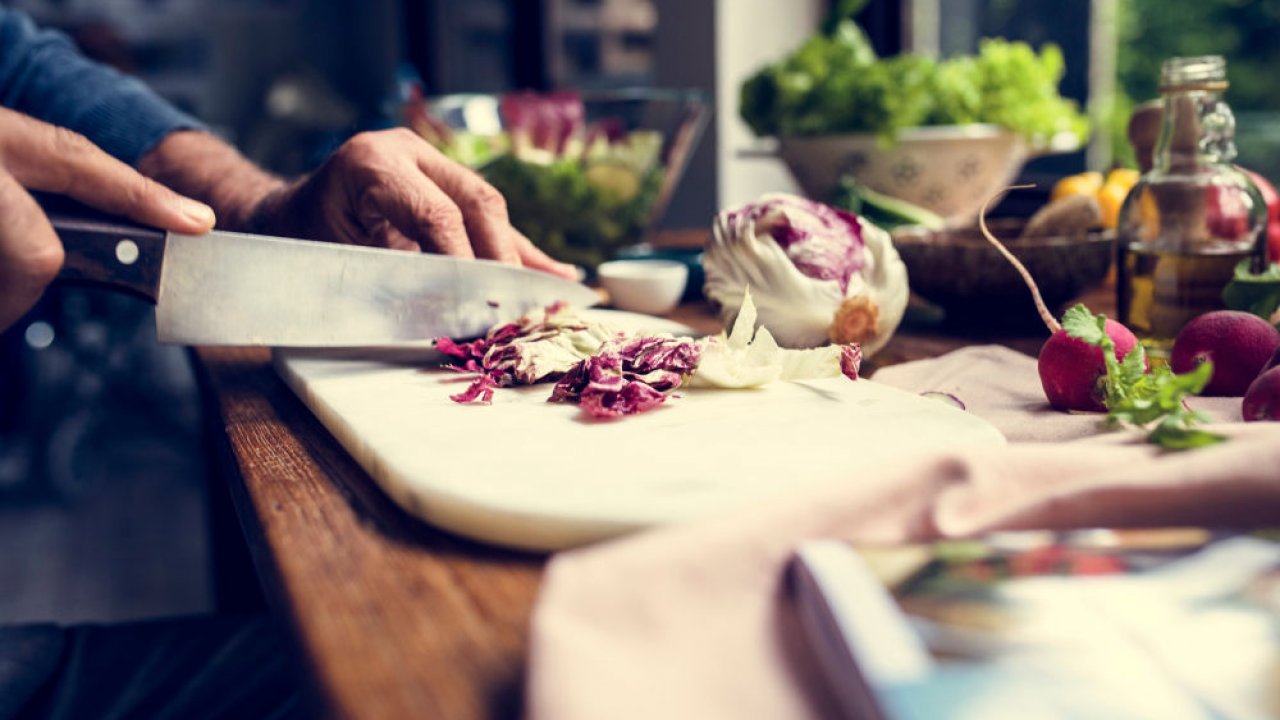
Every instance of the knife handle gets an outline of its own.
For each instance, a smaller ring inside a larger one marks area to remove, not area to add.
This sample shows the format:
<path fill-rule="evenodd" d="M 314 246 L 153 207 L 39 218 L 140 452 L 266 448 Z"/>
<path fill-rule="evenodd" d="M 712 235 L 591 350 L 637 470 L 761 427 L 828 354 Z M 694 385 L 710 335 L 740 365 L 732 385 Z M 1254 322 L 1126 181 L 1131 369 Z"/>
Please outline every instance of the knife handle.
<path fill-rule="evenodd" d="M 154 303 L 157 299 L 162 265 L 168 234 L 162 230 L 138 224 L 127 219 L 101 212 L 65 197 L 33 192 L 61 241 L 65 252 L 65 261 L 57 280 L 103 287 L 135 295 Z"/>

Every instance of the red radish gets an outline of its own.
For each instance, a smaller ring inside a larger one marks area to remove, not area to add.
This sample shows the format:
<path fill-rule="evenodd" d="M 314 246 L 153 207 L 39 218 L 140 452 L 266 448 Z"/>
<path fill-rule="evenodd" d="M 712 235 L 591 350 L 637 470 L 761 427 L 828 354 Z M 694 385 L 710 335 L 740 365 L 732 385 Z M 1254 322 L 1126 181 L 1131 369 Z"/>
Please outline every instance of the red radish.
<path fill-rule="evenodd" d="M 1242 238 L 1250 230 L 1250 211 L 1252 202 L 1243 187 L 1227 185 L 1210 185 L 1205 188 L 1206 196 L 1206 227 L 1214 237 L 1230 240 Z"/>
<path fill-rule="evenodd" d="M 1243 172 L 1254 182 L 1261 194 L 1267 207 L 1268 222 L 1265 228 L 1268 244 L 1270 262 L 1280 262 L 1280 193 L 1266 178 L 1255 172 L 1242 167 L 1238 168 Z"/>
<path fill-rule="evenodd" d="M 1207 359 L 1214 363 L 1213 375 L 1201 394 L 1208 396 L 1242 396 L 1280 345 L 1280 331 L 1262 318 L 1247 312 L 1232 310 L 1221 310 L 1203 314 L 1188 322 L 1178 334 L 1170 353 L 1170 369 L 1177 374 L 1189 372 Z"/>
<path fill-rule="evenodd" d="M 1038 358 L 1038 371 L 1047 398 L 1054 409 L 1106 412 L 1102 381 L 1106 374 L 1105 360 L 1101 348 L 1069 335 L 1059 327 L 1042 347 Z M 1137 337 L 1123 325 L 1109 318 L 1106 322 L 1106 332 L 1115 345 L 1117 359 L 1122 360 L 1137 344 Z"/>
<path fill-rule="evenodd" d="M 1280 421 L 1280 367 L 1274 367 L 1262 373 L 1249 386 L 1244 396 L 1242 404 L 1242 419 L 1248 422 L 1268 420 L 1273 421 Z"/>
<path fill-rule="evenodd" d="M 1056 409 L 1098 412 L 1105 412 L 1103 384 L 1106 374 L 1106 365 L 1101 348 L 1069 335 L 1048 309 L 1033 278 L 1020 261 L 990 232 L 985 217 L 989 199 L 978 216 L 982 233 L 1015 268 L 1027 284 L 1037 309 L 1051 336 L 1042 347 L 1038 359 L 1038 370 L 1044 391 L 1051 406 Z M 1136 336 L 1127 328 L 1118 322 L 1108 319 L 1105 324 L 1106 332 L 1115 346 L 1117 360 L 1122 360 L 1138 343 Z M 1012 189 L 1031 186 L 1016 186 Z"/>

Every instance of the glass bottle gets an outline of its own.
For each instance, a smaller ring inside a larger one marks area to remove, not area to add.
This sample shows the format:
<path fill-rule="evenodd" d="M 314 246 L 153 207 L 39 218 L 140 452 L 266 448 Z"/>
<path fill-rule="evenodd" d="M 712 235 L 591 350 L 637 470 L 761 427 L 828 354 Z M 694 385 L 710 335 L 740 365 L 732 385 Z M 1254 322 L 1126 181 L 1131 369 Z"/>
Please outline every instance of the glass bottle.
<path fill-rule="evenodd" d="M 1265 259 L 1266 203 L 1249 177 L 1230 163 L 1236 156 L 1233 113 L 1220 96 L 1227 88 L 1225 60 L 1219 56 L 1170 58 L 1162 64 L 1160 90 L 1162 96 L 1161 127 L 1150 170 L 1143 174 L 1122 205 L 1117 231 L 1117 285 L 1119 320 L 1135 332 L 1156 355 L 1166 354 L 1181 327 L 1195 316 L 1223 307 L 1222 294 L 1240 260 L 1251 257 Z"/>

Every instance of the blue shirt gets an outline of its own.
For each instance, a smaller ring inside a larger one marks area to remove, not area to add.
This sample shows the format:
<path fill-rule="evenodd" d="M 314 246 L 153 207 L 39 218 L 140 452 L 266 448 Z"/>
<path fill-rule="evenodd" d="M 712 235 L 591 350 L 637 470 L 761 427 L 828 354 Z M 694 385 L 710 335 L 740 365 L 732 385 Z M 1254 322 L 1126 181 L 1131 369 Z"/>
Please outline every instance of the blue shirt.
<path fill-rule="evenodd" d="M 58 32 L 39 29 L 22 13 L 0 6 L 0 105 L 82 134 L 112 156 L 133 165 L 157 143 L 173 130 L 201 128 L 201 123 L 167 103 L 139 81 L 86 58 L 78 52 L 69 38 Z"/>

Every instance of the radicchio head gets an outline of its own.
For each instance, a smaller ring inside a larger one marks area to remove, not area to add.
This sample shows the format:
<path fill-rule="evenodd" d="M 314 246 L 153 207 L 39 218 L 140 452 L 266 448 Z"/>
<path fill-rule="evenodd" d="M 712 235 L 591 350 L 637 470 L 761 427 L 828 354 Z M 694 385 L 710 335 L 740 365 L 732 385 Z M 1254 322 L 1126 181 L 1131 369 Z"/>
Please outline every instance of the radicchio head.
<path fill-rule="evenodd" d="M 908 296 L 906 270 L 887 232 L 853 214 L 794 195 L 775 193 L 719 214 L 715 222 L 713 238 L 703 257 L 707 280 L 703 291 L 721 307 L 722 320 L 729 326 L 737 316 L 745 291 L 749 289 L 758 307 L 760 323 L 769 328 L 783 347 L 812 348 L 831 342 L 840 344 L 858 342 L 869 356 L 885 344 L 901 320 Z"/>

